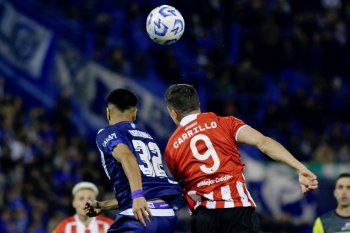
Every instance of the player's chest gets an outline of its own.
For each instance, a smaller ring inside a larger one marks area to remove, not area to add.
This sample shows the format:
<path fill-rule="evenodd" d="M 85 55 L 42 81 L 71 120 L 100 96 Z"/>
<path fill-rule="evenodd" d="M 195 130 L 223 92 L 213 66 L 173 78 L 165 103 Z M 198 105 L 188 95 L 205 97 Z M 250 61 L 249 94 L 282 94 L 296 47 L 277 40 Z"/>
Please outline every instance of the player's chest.
<path fill-rule="evenodd" d="M 327 226 L 326 225 L 326 229 L 325 233 L 350 233 L 350 219 L 348 220 L 344 220 L 338 221 L 336 225 L 335 222 L 331 223 Z"/>

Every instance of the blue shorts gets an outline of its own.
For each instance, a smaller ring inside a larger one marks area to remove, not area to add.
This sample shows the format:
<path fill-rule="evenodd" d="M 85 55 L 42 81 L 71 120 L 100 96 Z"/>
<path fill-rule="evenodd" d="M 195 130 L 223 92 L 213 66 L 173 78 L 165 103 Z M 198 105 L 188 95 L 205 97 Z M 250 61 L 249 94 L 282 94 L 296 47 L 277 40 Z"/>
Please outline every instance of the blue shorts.
<path fill-rule="evenodd" d="M 177 221 L 177 217 L 174 212 L 168 204 L 164 203 L 149 203 L 149 208 L 152 215 L 150 223 L 146 221 L 146 226 L 144 226 L 137 220 L 135 218 L 132 212 L 132 209 L 128 209 L 123 211 L 117 215 L 116 221 L 112 224 L 107 233 L 174 233 Z"/>

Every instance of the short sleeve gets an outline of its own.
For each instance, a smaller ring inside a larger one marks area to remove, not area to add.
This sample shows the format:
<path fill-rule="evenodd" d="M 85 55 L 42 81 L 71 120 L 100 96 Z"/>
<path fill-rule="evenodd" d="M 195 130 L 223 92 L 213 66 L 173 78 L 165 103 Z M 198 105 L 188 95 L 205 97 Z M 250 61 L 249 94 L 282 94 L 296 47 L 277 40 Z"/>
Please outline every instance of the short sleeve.
<path fill-rule="evenodd" d="M 110 154 L 112 154 L 113 150 L 117 145 L 122 144 L 128 145 L 127 139 L 121 135 L 120 134 L 119 132 L 115 131 L 108 130 L 104 129 L 106 130 L 100 130 L 97 135 L 96 138 L 96 142 L 98 149 L 105 153 Z"/>
<path fill-rule="evenodd" d="M 223 122 L 225 126 L 229 131 L 231 136 L 237 141 L 237 136 L 240 130 L 246 126 L 248 125 L 243 121 L 239 119 L 232 116 L 228 117 L 224 117 L 223 119 Z"/>
<path fill-rule="evenodd" d="M 64 233 L 65 231 L 66 221 L 61 221 L 55 228 L 52 233 Z"/>

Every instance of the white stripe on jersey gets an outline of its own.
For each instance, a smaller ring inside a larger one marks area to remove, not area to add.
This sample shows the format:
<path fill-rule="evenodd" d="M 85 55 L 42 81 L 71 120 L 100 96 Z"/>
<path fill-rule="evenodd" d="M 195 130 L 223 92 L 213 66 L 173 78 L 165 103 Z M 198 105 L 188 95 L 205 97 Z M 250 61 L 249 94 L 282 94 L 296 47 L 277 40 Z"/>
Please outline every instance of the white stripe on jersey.
<path fill-rule="evenodd" d="M 246 186 L 246 184 L 244 184 L 245 189 L 247 192 L 248 196 L 250 200 L 250 202 L 251 200 L 255 207 L 256 205 L 256 204 L 251 196 L 250 192 L 249 191 Z"/>
<path fill-rule="evenodd" d="M 151 213 L 152 216 L 175 216 L 175 213 L 173 209 L 149 209 Z M 130 216 L 134 216 L 133 210 L 130 208 L 119 213 L 119 214 L 124 215 Z"/>
<path fill-rule="evenodd" d="M 234 207 L 234 203 L 232 197 L 230 187 L 231 186 L 227 185 L 222 187 L 221 188 L 222 199 L 225 200 L 224 204 L 224 208 L 232 208 Z"/>
<path fill-rule="evenodd" d="M 99 151 L 101 156 L 101 162 L 105 172 L 108 178 L 111 179 L 109 174 L 108 171 L 107 166 L 105 162 L 105 159 L 103 151 L 98 148 Z"/>
<path fill-rule="evenodd" d="M 72 223 L 68 223 L 65 228 L 65 232 L 68 233 L 74 233 L 72 232 L 73 226 L 77 226 L 76 222 L 70 222 Z"/>
<path fill-rule="evenodd" d="M 206 207 L 209 209 L 215 209 L 216 207 L 216 201 L 213 201 L 214 198 L 213 193 L 214 192 L 212 192 L 208 194 L 204 194 L 204 198 L 205 196 L 208 200 L 209 199 L 206 204 Z"/>
<path fill-rule="evenodd" d="M 244 189 L 243 188 L 243 183 L 238 181 L 236 183 L 236 187 L 239 194 L 241 198 L 242 203 L 244 207 L 248 206 L 252 206 L 251 205 L 246 194 L 245 193 Z"/>
<path fill-rule="evenodd" d="M 196 204 L 195 203 L 194 209 L 195 209 L 200 205 L 202 200 L 200 196 L 195 193 L 197 192 L 192 190 L 187 193 Z"/>

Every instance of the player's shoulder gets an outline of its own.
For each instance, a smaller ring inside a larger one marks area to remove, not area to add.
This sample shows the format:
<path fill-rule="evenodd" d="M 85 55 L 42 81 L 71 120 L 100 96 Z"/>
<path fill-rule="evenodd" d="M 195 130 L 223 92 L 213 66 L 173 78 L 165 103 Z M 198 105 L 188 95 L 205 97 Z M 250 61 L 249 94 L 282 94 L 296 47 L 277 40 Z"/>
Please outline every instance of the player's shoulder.
<path fill-rule="evenodd" d="M 113 219 L 100 215 L 96 217 L 96 220 L 104 222 L 109 224 L 110 225 L 114 222 Z"/>
<path fill-rule="evenodd" d="M 69 216 L 71 217 L 68 217 L 62 220 L 61 222 L 66 224 L 72 222 L 76 221 L 75 217 L 73 216 Z"/>
<path fill-rule="evenodd" d="M 109 126 L 105 126 L 105 127 L 98 130 L 97 135 L 102 135 L 107 134 L 113 131 L 117 131 L 120 129 L 114 125 L 107 125 Z"/>
<path fill-rule="evenodd" d="M 232 116 L 219 116 L 218 118 L 218 122 L 225 124 L 232 125 L 245 125 L 246 123 L 242 120 L 241 119 L 231 115 Z"/>
<path fill-rule="evenodd" d="M 217 113 L 211 112 L 203 112 L 205 113 L 200 113 L 198 116 L 198 118 L 199 120 L 204 119 L 217 119 L 221 117 L 216 114 Z"/>
<path fill-rule="evenodd" d="M 57 225 L 54 232 L 60 232 L 60 230 L 65 228 L 66 225 L 70 223 L 75 222 L 75 220 L 74 216 L 69 216 L 71 217 L 68 217 L 60 221 Z"/>
<path fill-rule="evenodd" d="M 110 125 L 103 128 L 99 129 L 97 133 L 96 138 L 97 139 L 105 138 L 107 135 L 107 137 L 111 134 L 120 134 L 122 130 L 122 128 L 120 124 L 116 124 L 114 125 Z"/>
<path fill-rule="evenodd" d="M 332 211 L 327 212 L 324 214 L 320 216 L 320 218 L 322 221 L 333 220 L 335 219 L 333 218 L 337 218 L 337 216 L 334 210 L 330 210 Z"/>
<path fill-rule="evenodd" d="M 199 119 L 205 120 L 212 119 L 210 120 L 223 121 L 232 121 L 239 120 L 239 119 L 233 116 L 222 116 L 215 114 L 217 113 L 211 112 L 204 112 L 206 113 L 202 113 L 199 115 Z"/>

